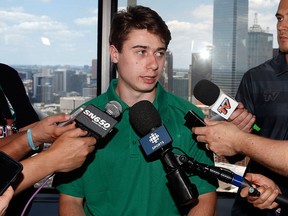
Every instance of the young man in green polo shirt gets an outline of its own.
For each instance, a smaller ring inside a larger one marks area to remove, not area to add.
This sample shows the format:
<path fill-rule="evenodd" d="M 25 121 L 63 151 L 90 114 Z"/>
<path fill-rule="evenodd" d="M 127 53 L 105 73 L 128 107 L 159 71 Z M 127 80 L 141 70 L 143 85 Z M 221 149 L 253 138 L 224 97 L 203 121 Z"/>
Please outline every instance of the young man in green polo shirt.
<path fill-rule="evenodd" d="M 136 5 L 116 14 L 112 22 L 110 38 L 110 54 L 112 62 L 116 64 L 119 78 L 112 81 L 107 92 L 93 99 L 86 104 L 92 104 L 103 110 L 106 104 L 112 100 L 118 101 L 122 107 L 122 117 L 116 126 L 117 131 L 110 140 L 101 140 L 104 145 L 96 151 L 82 168 L 68 175 L 62 175 L 57 178 L 60 183 L 56 188 L 60 191 L 59 212 L 61 216 L 86 215 L 146 215 L 181 215 L 169 192 L 164 169 L 159 159 L 151 162 L 146 161 L 139 147 L 139 137 L 134 131 L 129 122 L 129 111 L 131 106 L 142 100 L 149 100 L 159 112 L 163 123 L 167 128 L 173 140 L 173 146 L 180 148 L 196 160 L 202 163 L 213 165 L 213 154 L 200 149 L 197 143 L 192 137 L 191 130 L 184 125 L 185 121 L 184 116 L 189 110 L 193 110 L 203 117 L 201 111 L 192 104 L 176 96 L 165 91 L 158 81 L 164 66 L 166 50 L 171 39 L 170 31 L 165 23 L 157 13 L 149 8 Z M 216 186 L 195 175 L 190 177 L 191 183 L 196 185 L 199 195 L 197 204 L 186 211 L 188 215 L 214 216 L 216 202 Z"/>

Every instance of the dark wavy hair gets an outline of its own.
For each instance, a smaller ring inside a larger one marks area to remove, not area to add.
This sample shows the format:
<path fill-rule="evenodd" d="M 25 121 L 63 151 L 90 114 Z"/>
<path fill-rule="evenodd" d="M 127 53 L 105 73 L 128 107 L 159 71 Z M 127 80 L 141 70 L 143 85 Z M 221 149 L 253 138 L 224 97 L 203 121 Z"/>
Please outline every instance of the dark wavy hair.
<path fill-rule="evenodd" d="M 167 48 L 169 43 L 171 39 L 171 34 L 166 24 L 163 20 L 158 14 L 158 13 L 151 9 L 143 6 L 138 5 L 134 6 L 127 7 L 127 10 L 122 10 L 115 14 L 112 20 L 109 41 L 110 45 L 114 45 L 120 53 L 122 50 L 123 44 L 127 37 L 129 33 L 133 30 L 138 29 L 147 29 L 151 34 L 159 35 L 162 40 Z"/>

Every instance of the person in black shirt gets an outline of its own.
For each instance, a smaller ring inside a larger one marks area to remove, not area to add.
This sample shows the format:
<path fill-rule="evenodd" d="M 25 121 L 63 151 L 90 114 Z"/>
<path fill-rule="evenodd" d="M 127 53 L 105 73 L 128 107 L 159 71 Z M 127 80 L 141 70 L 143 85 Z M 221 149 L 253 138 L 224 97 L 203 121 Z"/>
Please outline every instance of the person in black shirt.
<path fill-rule="evenodd" d="M 15 114 L 15 122 L 13 122 L 17 128 L 21 128 L 27 125 L 40 120 L 36 112 L 31 104 L 22 81 L 17 71 L 13 68 L 5 64 L 0 63 L 0 72 L 1 76 L 0 81 L 0 111 L 2 114 L 2 118 L 7 120 L 13 119 Z M 7 101 L 10 103 L 14 112 L 13 115 L 9 113 L 10 109 L 9 109 Z M 3 122 L 3 119 L 0 121 Z"/>
<path fill-rule="evenodd" d="M 14 131 L 11 131 L 10 127 L 18 128 L 18 129 L 35 122 L 39 121 L 39 117 L 31 104 L 22 81 L 17 71 L 13 68 L 5 64 L 0 63 L 0 75 L 1 73 L 0 83 L 0 129 L 2 129 L 2 133 L 0 130 L 0 134 L 3 137 L 10 135 Z M 31 196 L 34 192 L 34 187 L 29 188 L 18 196 L 12 199 L 8 208 L 6 211 L 6 216 L 10 216 L 20 215 L 24 207 Z"/>
<path fill-rule="evenodd" d="M 225 123 L 220 123 L 222 129 L 213 122 L 209 122 L 214 128 L 206 129 L 193 129 L 194 132 L 200 134 L 198 141 L 205 141 L 210 140 L 209 147 L 212 151 L 226 155 L 227 153 L 232 154 L 234 148 L 234 154 L 238 153 L 242 153 L 250 157 L 249 163 L 245 172 L 254 173 L 259 173 L 273 180 L 279 187 L 284 196 L 288 196 L 288 181 L 287 174 L 283 177 L 283 172 L 278 170 L 284 165 L 288 164 L 284 162 L 286 157 L 285 150 L 288 144 L 286 141 L 277 142 L 277 150 L 270 145 L 276 145 L 276 140 L 287 140 L 288 136 L 288 79 L 288 69 L 287 65 L 288 53 L 288 1 L 281 0 L 276 14 L 277 21 L 277 36 L 279 47 L 279 54 L 275 57 L 245 73 L 241 81 L 236 97 L 238 101 L 242 102 L 244 106 L 248 111 L 256 116 L 256 120 L 261 129 L 258 134 L 264 137 L 275 139 L 266 145 L 262 142 L 262 149 L 259 142 L 256 142 L 254 137 L 250 139 L 248 134 L 243 135 L 246 139 L 242 143 L 233 129 L 233 135 L 230 140 L 233 144 L 226 143 L 227 134 L 232 134 L 231 128 L 223 127 Z M 273 210 L 261 210 L 248 203 L 246 199 L 240 197 L 238 193 L 233 206 L 231 215 L 236 216 L 255 216 L 280 215 Z M 281 207 L 281 215 L 288 215 L 288 209 L 285 207 Z M 210 135 L 214 133 L 217 137 L 218 141 L 216 141 Z M 207 137 L 203 137 L 203 133 L 207 133 Z M 242 144 L 241 148 L 235 143 Z M 225 132 L 224 136 L 219 135 L 223 132 Z"/>

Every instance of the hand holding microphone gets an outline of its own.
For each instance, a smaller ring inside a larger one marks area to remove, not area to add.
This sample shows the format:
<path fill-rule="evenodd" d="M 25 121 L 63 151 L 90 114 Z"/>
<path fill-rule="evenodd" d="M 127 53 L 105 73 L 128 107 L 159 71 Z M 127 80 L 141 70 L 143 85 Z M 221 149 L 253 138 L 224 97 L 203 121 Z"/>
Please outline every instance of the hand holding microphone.
<path fill-rule="evenodd" d="M 197 162 L 196 160 L 192 158 L 185 154 L 183 155 L 178 155 L 174 154 L 179 163 L 187 170 L 195 173 L 200 176 L 208 178 L 215 178 L 226 183 L 228 183 L 243 189 L 242 195 L 244 196 L 248 186 L 248 194 L 255 197 L 261 196 L 268 198 L 259 192 L 258 187 L 263 192 L 260 185 L 255 184 L 255 179 L 251 178 L 251 174 L 246 176 L 246 178 L 235 173 L 228 169 L 222 167 L 212 166 Z M 288 198 L 282 194 L 276 193 L 269 198 L 271 198 L 270 203 L 276 202 L 281 205 L 288 206 Z M 265 182 L 268 182 L 268 178 L 261 175 L 262 179 L 265 179 Z M 276 187 L 274 182 L 269 181 L 269 186 L 274 184 L 274 188 Z M 261 184 L 265 184 L 263 180 L 262 180 Z M 266 203 L 265 207 L 270 205 Z M 259 178 L 257 174 L 253 174 Z M 260 199 L 261 203 L 263 200 Z M 273 203 L 272 205 L 277 206 Z M 252 200 L 254 199 L 249 199 Z"/>
<path fill-rule="evenodd" d="M 88 131 L 88 136 L 92 136 L 97 139 L 101 139 L 105 137 L 111 132 L 118 121 L 116 120 L 121 114 L 122 110 L 122 106 L 116 101 L 111 101 L 106 104 L 105 108 L 105 112 L 104 112 L 92 104 L 90 104 L 86 107 L 82 106 L 72 113 L 71 117 L 68 121 L 64 122 L 58 124 L 58 126 L 64 126 L 69 124 L 74 121 L 76 122 L 76 126 L 84 130 Z"/>
<path fill-rule="evenodd" d="M 255 117 L 244 108 L 243 104 L 239 103 L 234 99 L 230 96 L 226 94 L 216 85 L 210 81 L 206 80 L 200 80 L 196 85 L 193 91 L 195 98 L 205 105 L 210 106 L 211 110 L 219 116 L 220 116 L 224 119 L 228 120 L 229 119 L 236 125 L 241 129 L 247 132 L 253 127 L 254 131 L 259 131 L 260 129 L 255 123 Z"/>
<path fill-rule="evenodd" d="M 209 145 L 209 149 L 219 156 L 233 156 L 237 154 L 242 153 L 242 137 L 246 137 L 246 133 L 242 131 L 234 125 L 228 122 L 224 121 L 220 121 L 210 120 L 206 118 L 204 121 L 207 126 L 203 127 L 192 127 L 192 131 L 196 136 L 197 141 L 202 143 L 206 143 Z"/>
<path fill-rule="evenodd" d="M 248 181 L 253 181 L 253 184 L 262 185 L 257 187 L 257 189 L 260 193 L 258 197 L 250 193 L 253 191 L 250 187 L 246 187 L 242 189 L 240 193 L 241 197 L 247 197 L 247 200 L 256 207 L 262 209 L 273 209 L 275 208 L 284 201 L 283 196 L 281 195 L 279 196 L 280 189 L 279 188 L 272 180 L 260 174 L 251 173 L 247 173 L 245 177 Z M 282 201 L 278 202 L 280 198 Z M 286 200 L 286 206 L 287 204 L 287 198 Z"/>

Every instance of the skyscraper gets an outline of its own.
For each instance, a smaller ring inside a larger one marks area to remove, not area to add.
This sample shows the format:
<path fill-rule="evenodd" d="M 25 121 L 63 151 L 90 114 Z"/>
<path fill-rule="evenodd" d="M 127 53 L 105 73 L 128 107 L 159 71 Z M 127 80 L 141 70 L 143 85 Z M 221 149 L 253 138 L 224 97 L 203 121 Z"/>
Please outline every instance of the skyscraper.
<path fill-rule="evenodd" d="M 248 30 L 248 0 L 214 0 L 213 36 L 213 43 L 214 47 L 212 53 L 212 81 L 216 84 L 225 92 L 233 96 L 236 94 L 240 80 L 248 68 L 248 56 L 247 52 Z"/>
<path fill-rule="evenodd" d="M 166 53 L 165 64 L 162 72 L 162 76 L 160 77 L 159 81 L 162 85 L 167 91 L 172 93 L 173 91 L 173 55 L 171 51 L 169 50 L 167 50 Z"/>
<path fill-rule="evenodd" d="M 53 72 L 53 92 L 57 93 L 64 92 L 66 93 L 67 89 L 67 69 L 58 69 Z"/>
<path fill-rule="evenodd" d="M 92 59 L 92 79 L 97 79 L 97 59 Z"/>
<path fill-rule="evenodd" d="M 249 69 L 255 67 L 273 57 L 273 34 L 266 31 L 262 29 L 257 20 L 257 12 L 255 15 L 254 22 L 253 26 L 249 28 L 248 39 L 248 67 Z"/>

